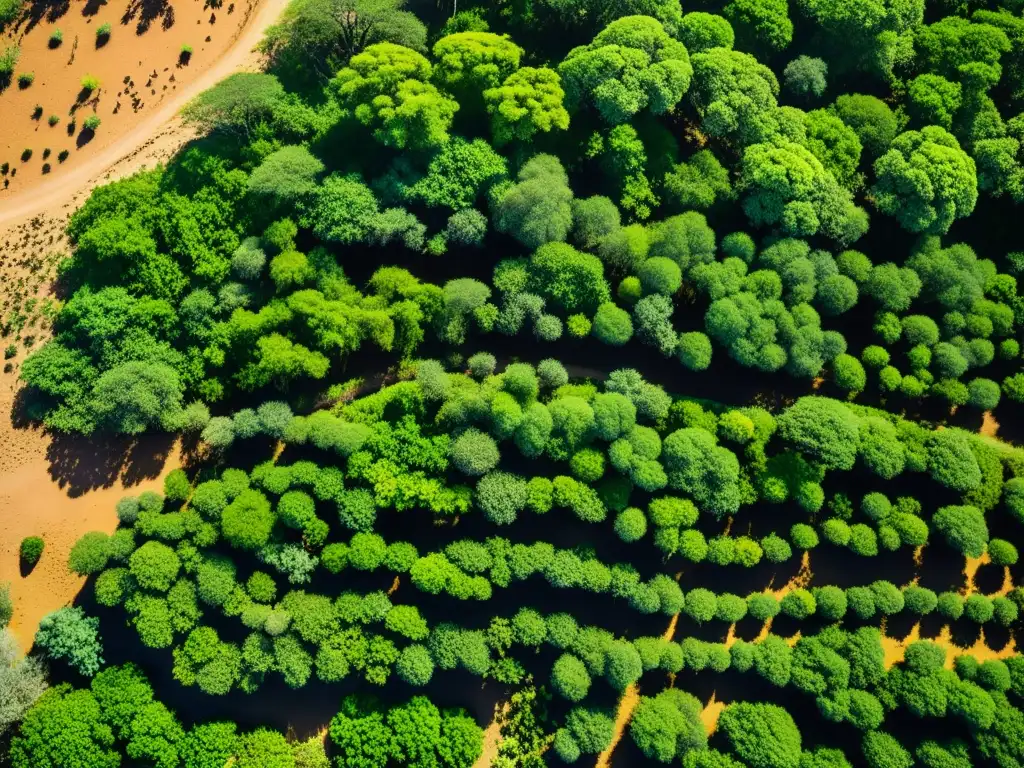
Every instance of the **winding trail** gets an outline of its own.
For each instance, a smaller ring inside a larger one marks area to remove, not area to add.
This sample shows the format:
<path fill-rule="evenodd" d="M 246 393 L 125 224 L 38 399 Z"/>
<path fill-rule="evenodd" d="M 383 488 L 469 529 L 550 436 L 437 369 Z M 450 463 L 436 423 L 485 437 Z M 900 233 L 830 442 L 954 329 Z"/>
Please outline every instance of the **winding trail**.
<path fill-rule="evenodd" d="M 169 157 L 197 134 L 178 117 L 179 111 L 197 95 L 237 71 L 256 70 L 261 58 L 254 50 L 268 27 L 274 24 L 290 0 L 258 0 L 258 4 L 238 33 L 231 45 L 191 84 L 162 103 L 159 108 L 142 120 L 117 143 L 105 149 L 85 163 L 66 173 L 7 197 L 0 205 L 0 228 L 5 228 L 41 214 L 53 215 L 81 200 L 97 185 L 125 176 Z"/>

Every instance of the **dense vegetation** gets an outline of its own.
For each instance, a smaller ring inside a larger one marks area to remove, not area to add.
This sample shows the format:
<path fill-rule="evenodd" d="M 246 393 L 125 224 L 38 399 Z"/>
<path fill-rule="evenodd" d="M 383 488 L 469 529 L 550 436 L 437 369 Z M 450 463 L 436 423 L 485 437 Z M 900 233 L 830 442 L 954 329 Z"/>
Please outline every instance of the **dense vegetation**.
<path fill-rule="evenodd" d="M 425 9 L 389 0 L 295 0 L 264 42 L 268 72 L 235 75 L 194 101 L 184 115 L 206 133 L 167 165 L 97 189 L 68 223 L 75 253 L 59 267 L 62 296 L 52 339 L 23 363 L 27 414 L 58 433 L 181 433 L 202 458 L 166 476 L 164 491 L 121 500 L 116 533 L 89 532 L 71 550 L 69 569 L 90 579 L 84 599 L 43 619 L 29 660 L 8 652 L 13 706 L 0 709 L 13 767 L 90 765 L 203 766 L 471 766 L 483 752 L 483 726 L 494 702 L 502 738 L 491 763 L 504 768 L 586 760 L 614 746 L 637 761 L 680 762 L 687 768 L 960 768 L 1024 765 L 1024 663 L 1012 644 L 1024 596 L 1014 584 L 1024 512 L 1024 453 L 973 431 L 983 410 L 1012 421 L 1024 399 L 1017 281 L 1024 255 L 1008 237 L 1023 190 L 1024 25 L 1019 4 L 865 0 L 733 0 L 682 8 L 677 0 L 560 3 L 550 0 Z M 276 697 L 328 689 L 333 702 L 325 741 L 288 740 L 270 725 Z M 224 702 L 216 723 L 192 716 L 188 702 Z M 255 725 L 233 711 L 246 695 L 267 709 Z M 44 693 L 43 659 L 64 679 Z"/>

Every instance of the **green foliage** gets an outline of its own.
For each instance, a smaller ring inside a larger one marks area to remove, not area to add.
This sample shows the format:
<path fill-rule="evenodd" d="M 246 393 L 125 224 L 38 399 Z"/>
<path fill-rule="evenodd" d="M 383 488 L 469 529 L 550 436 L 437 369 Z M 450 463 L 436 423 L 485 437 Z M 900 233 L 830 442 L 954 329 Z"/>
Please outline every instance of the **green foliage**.
<path fill-rule="evenodd" d="M 587 106 L 593 107 L 605 122 L 613 125 L 625 122 L 642 110 L 648 109 L 654 114 L 663 114 L 673 108 L 687 91 L 693 72 L 685 46 L 671 38 L 658 20 L 643 16 L 626 16 L 610 23 L 589 45 L 572 49 L 558 68 L 563 81 L 569 111 L 577 111 Z"/>

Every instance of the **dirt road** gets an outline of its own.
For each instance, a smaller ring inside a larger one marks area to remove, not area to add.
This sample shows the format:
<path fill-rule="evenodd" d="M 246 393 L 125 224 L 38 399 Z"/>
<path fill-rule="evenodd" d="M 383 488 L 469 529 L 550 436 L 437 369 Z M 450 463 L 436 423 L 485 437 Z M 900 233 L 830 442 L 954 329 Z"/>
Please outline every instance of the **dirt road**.
<path fill-rule="evenodd" d="M 253 50 L 261 40 L 266 29 L 278 19 L 290 0 L 261 0 L 259 5 L 230 47 L 196 80 L 140 122 L 118 143 L 105 149 L 87 162 L 68 172 L 9 197 L 0 204 L 0 231 L 41 214 L 57 215 L 81 203 L 90 190 L 99 184 L 128 175 L 144 166 L 151 166 L 170 157 L 181 146 L 196 135 L 177 116 L 182 107 L 198 94 L 235 72 L 255 68 L 260 58 Z"/>

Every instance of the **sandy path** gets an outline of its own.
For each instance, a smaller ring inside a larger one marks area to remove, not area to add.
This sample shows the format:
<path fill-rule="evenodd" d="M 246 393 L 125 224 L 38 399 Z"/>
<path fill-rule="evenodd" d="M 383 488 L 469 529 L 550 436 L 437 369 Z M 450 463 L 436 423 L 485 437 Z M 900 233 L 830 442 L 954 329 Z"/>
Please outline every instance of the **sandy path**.
<path fill-rule="evenodd" d="M 233 43 L 202 75 L 179 93 L 170 98 L 138 124 L 116 144 L 107 148 L 76 168 L 7 198 L 0 210 L 0 229 L 44 212 L 53 214 L 75 202 L 83 200 L 85 194 L 98 184 L 122 177 L 169 156 L 196 134 L 183 124 L 176 114 L 194 97 L 236 71 L 254 69 L 261 57 L 252 50 L 261 40 L 267 27 L 273 24 L 288 4 L 289 0 L 260 0 L 259 7 Z"/>

